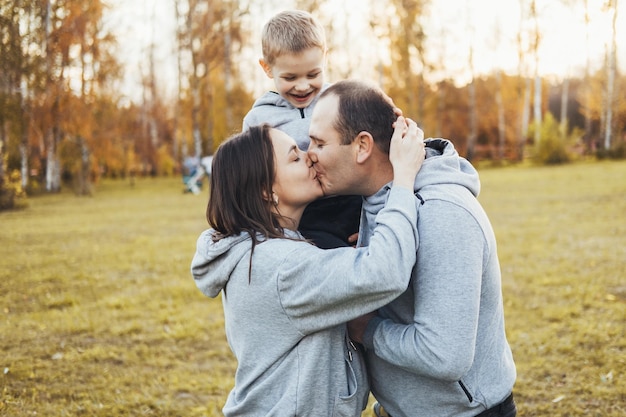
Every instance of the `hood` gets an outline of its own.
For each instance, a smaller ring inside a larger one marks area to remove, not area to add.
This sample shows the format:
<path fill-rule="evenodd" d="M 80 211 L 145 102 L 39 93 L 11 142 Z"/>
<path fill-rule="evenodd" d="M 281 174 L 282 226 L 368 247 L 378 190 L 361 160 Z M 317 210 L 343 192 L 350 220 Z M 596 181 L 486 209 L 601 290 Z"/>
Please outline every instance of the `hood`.
<path fill-rule="evenodd" d="M 197 248 L 191 264 L 191 272 L 197 286 L 204 294 L 210 297 L 216 297 L 228 282 L 233 271 L 242 259 L 250 253 L 252 244 L 251 238 L 246 232 L 236 236 L 231 236 L 223 238 L 216 242 L 213 242 L 213 236 L 215 232 L 212 228 L 201 234 L 197 242 Z"/>
<path fill-rule="evenodd" d="M 268 91 L 265 93 L 254 102 L 252 108 L 265 106 L 268 105 L 277 107 L 281 107 L 290 109 L 294 109 L 296 108 L 292 105 L 284 98 L 278 93 L 274 91 Z"/>
<path fill-rule="evenodd" d="M 426 146 L 426 158 L 415 180 L 414 190 L 419 191 L 433 185 L 459 185 L 469 190 L 474 196 L 478 196 L 480 189 L 480 182 L 478 174 L 474 167 L 465 159 L 461 157 L 455 149 L 453 143 L 448 140 L 439 138 L 430 138 L 425 140 Z M 377 214 L 385 205 L 392 182 L 391 181 L 374 194 L 364 198 L 358 246 L 367 246 L 369 242 L 369 234 L 364 232 L 371 229 L 370 225 L 375 225 L 375 218 Z M 438 187 L 440 192 L 455 192 L 445 187 Z"/>
<path fill-rule="evenodd" d="M 453 184 L 462 186 L 468 189 L 474 196 L 478 196 L 480 191 L 480 182 L 478 173 L 474 167 L 464 158 L 460 157 L 452 142 L 448 140 L 439 138 L 430 138 L 425 140 L 426 146 L 426 158 L 416 178 L 414 190 L 420 190 L 428 186 L 432 185 Z"/>

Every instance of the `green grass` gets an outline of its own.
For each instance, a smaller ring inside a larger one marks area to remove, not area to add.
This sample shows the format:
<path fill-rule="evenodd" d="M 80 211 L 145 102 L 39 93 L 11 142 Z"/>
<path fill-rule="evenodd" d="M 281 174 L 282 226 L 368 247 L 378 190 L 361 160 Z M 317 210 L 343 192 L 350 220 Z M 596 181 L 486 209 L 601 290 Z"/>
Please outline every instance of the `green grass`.
<path fill-rule="evenodd" d="M 29 199 L 25 210 L 0 213 L 0 416 L 217 416 L 232 384 L 235 364 L 225 339 L 220 299 L 207 299 L 196 289 L 188 269 L 198 235 L 206 226 L 204 215 L 206 196 L 183 194 L 180 179 L 139 179 L 133 187 L 123 181 L 98 184 L 94 197 L 78 197 L 65 193 Z M 515 390 L 520 416 L 623 416 L 626 408 L 626 162 L 606 162 L 552 167 L 481 169 L 483 188 L 480 198 L 491 218 L 498 237 L 508 333 L 518 368 L 518 380 Z"/>
<path fill-rule="evenodd" d="M 480 198 L 491 218 L 497 235 L 503 276 L 507 330 L 518 369 L 518 381 L 515 389 L 521 416 L 624 416 L 626 412 L 626 162 L 604 162 L 553 167 L 489 170 L 481 171 L 483 190 Z"/>

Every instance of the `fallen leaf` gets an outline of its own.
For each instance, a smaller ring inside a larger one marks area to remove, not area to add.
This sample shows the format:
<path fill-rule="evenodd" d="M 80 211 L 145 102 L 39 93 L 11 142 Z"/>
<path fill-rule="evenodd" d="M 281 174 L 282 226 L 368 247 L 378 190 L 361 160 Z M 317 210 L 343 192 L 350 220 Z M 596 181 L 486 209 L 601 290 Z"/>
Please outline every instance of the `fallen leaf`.
<path fill-rule="evenodd" d="M 601 380 L 603 383 L 612 382 L 613 378 L 613 372 L 612 370 L 605 375 L 601 375 Z"/>
<path fill-rule="evenodd" d="M 565 395 L 560 395 L 558 396 L 552 400 L 552 403 L 557 403 L 561 401 L 565 398 Z"/>

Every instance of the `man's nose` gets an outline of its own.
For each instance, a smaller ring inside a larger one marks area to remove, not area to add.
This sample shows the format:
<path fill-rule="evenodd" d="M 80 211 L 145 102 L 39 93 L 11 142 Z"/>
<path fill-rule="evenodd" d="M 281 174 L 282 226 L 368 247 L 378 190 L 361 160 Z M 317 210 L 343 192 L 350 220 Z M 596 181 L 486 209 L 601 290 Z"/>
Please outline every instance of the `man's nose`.
<path fill-rule="evenodd" d="M 313 164 L 317 163 L 318 161 L 317 155 L 313 149 L 313 144 L 311 143 L 307 151 L 307 156 L 308 158 L 311 162 Z"/>

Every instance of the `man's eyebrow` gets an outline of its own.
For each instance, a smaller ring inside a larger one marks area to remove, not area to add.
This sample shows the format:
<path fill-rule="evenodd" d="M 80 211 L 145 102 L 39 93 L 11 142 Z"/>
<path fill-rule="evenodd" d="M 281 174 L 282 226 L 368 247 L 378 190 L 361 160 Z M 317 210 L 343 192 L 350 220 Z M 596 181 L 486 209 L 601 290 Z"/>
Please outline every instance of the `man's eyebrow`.
<path fill-rule="evenodd" d="M 319 142 L 323 142 L 323 140 L 314 135 L 309 135 L 309 136 L 312 141 Z"/>

